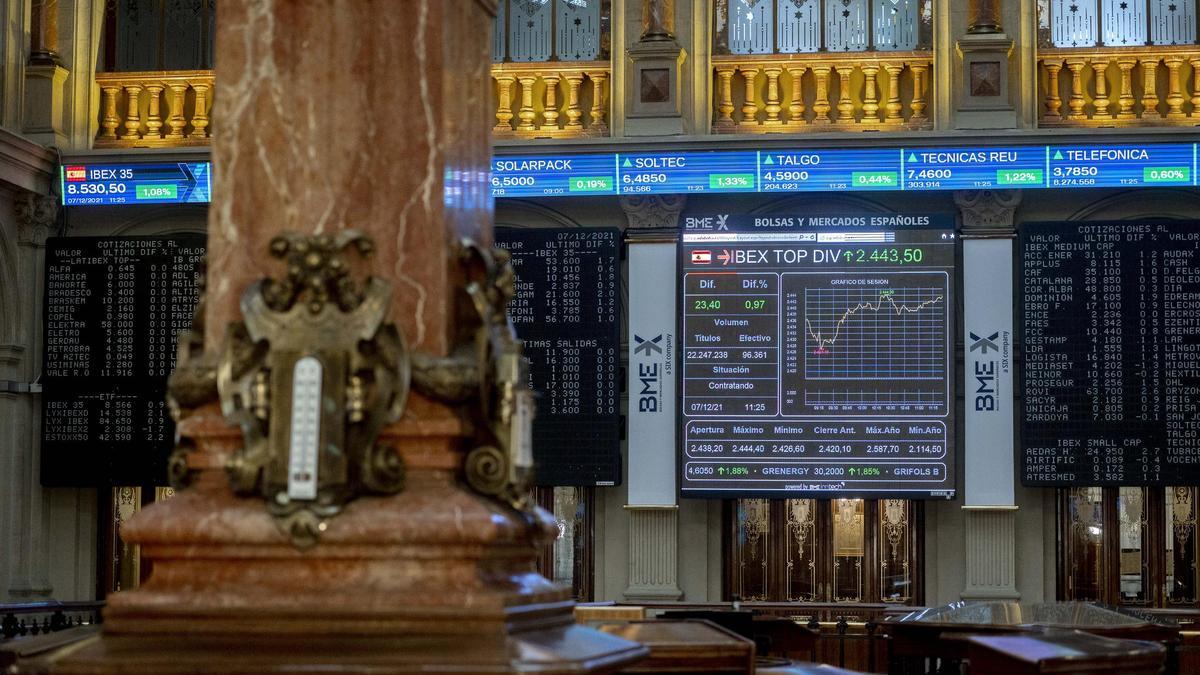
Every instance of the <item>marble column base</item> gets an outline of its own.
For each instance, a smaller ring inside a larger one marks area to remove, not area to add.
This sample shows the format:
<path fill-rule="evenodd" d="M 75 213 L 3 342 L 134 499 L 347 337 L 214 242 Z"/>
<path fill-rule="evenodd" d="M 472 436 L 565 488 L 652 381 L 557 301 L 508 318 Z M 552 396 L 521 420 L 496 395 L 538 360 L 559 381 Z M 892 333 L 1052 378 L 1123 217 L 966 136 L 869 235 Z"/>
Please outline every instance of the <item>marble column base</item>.
<path fill-rule="evenodd" d="M 966 509 L 964 522 L 966 586 L 962 594 L 962 600 L 1018 600 L 1021 596 L 1016 586 L 1015 533 L 1016 509 L 994 510 Z"/>
<path fill-rule="evenodd" d="M 678 510 L 673 508 L 640 508 L 635 506 L 627 508 L 630 517 L 629 566 L 629 584 L 623 594 L 626 600 L 631 602 L 646 601 L 650 602 L 679 600 L 684 594 L 678 585 L 678 533 Z"/>
<path fill-rule="evenodd" d="M 401 452 L 409 472 L 405 489 L 395 496 L 359 498 L 330 520 L 317 545 L 304 551 L 293 546 L 266 510 L 261 498 L 233 495 L 223 474 L 224 458 L 241 444 L 241 434 L 210 404 L 179 423 L 179 434 L 196 445 L 187 462 L 197 478 L 174 498 L 142 509 L 126 526 L 125 535 L 152 565 L 151 575 L 139 588 L 112 595 L 105 611 L 102 636 L 23 667 L 17 672 L 56 673 L 180 673 L 202 670 L 215 673 L 280 672 L 316 668 L 329 673 L 400 672 L 435 669 L 441 672 L 521 671 L 564 672 L 616 667 L 644 656 L 644 647 L 573 624 L 571 590 L 554 584 L 534 571 L 536 547 L 556 533 L 552 518 L 542 510 L 530 518 L 461 487 L 454 469 L 464 425 L 456 418 L 436 415 L 437 405 L 417 400 L 408 409 L 423 414 L 386 429 L 381 440 Z"/>

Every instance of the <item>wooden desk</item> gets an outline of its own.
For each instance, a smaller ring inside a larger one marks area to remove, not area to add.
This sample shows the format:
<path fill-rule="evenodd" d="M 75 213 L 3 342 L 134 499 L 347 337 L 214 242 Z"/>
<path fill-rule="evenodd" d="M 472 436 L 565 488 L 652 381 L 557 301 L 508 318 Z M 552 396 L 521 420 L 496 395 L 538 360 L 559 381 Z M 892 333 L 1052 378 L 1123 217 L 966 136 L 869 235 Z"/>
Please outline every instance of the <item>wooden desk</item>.
<path fill-rule="evenodd" d="M 640 643 L 650 649 L 649 656 L 621 673 L 699 672 L 720 673 L 754 673 L 755 648 L 753 642 L 710 622 L 701 620 L 649 620 L 595 625 L 598 631 Z"/>
<path fill-rule="evenodd" d="M 987 635 L 963 636 L 959 638 L 964 644 L 970 675 L 1033 675 L 1067 673 L 1138 675 L 1156 675 L 1162 672 L 1166 651 L 1162 645 L 1151 642 L 1112 639 L 1077 631 L 1053 631 L 1040 634 Z"/>

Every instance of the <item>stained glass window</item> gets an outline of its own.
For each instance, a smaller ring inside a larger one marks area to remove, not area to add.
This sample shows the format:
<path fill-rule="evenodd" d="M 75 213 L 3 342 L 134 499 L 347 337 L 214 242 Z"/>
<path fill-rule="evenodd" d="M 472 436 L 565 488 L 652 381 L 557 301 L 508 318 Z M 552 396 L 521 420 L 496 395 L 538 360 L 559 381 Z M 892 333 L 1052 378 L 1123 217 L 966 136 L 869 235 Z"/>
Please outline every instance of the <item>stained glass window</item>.
<path fill-rule="evenodd" d="M 610 0 L 501 0 L 491 35 L 493 61 L 535 62 L 550 61 L 589 61 L 607 58 L 607 40 Z"/>
<path fill-rule="evenodd" d="M 716 0 L 714 45 L 718 53 L 753 54 L 867 51 L 909 51 L 928 46 L 928 36 L 932 19 L 932 8 L 929 0 Z"/>
<path fill-rule="evenodd" d="M 830 51 L 863 51 L 867 49 L 868 35 L 868 13 L 867 0 L 826 0 L 825 38 L 826 48 Z"/>
<path fill-rule="evenodd" d="M 1157 45 L 1195 44 L 1197 39 L 1197 8 L 1195 3 L 1190 0 L 1150 0 L 1150 43 Z"/>
<path fill-rule="evenodd" d="M 1196 44 L 1197 35 L 1196 24 L 1197 4 L 1194 0 L 1039 0 L 1039 26 L 1045 46 L 1065 48 L 1103 46 L 1119 46 Z"/>

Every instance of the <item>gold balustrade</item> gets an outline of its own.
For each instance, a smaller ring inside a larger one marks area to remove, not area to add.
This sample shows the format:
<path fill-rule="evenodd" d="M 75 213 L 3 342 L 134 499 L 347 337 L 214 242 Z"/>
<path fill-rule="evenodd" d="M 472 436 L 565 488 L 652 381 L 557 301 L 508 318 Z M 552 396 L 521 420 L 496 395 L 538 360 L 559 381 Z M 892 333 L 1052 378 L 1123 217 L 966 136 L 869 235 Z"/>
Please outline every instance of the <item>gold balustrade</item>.
<path fill-rule="evenodd" d="M 142 147 L 208 145 L 210 136 L 209 117 L 212 104 L 213 70 L 177 71 L 98 73 L 95 78 L 101 91 L 99 130 L 94 147 Z"/>
<path fill-rule="evenodd" d="M 1200 126 L 1200 45 L 1119 47 L 1074 49 L 1044 49 L 1039 51 L 1039 125 L 1046 127 Z"/>
<path fill-rule="evenodd" d="M 930 129 L 932 125 L 928 108 L 927 91 L 932 68 L 932 53 L 925 51 L 913 52 L 886 52 L 755 55 L 719 55 L 713 57 L 714 98 L 713 133 L 753 133 L 860 130 Z"/>
<path fill-rule="evenodd" d="M 496 63 L 492 65 L 493 99 L 496 120 L 493 129 L 493 138 L 538 137 L 558 138 L 567 137 L 607 136 L 609 132 L 608 121 L 610 94 L 610 61 L 590 61 L 586 62 L 568 62 Z"/>

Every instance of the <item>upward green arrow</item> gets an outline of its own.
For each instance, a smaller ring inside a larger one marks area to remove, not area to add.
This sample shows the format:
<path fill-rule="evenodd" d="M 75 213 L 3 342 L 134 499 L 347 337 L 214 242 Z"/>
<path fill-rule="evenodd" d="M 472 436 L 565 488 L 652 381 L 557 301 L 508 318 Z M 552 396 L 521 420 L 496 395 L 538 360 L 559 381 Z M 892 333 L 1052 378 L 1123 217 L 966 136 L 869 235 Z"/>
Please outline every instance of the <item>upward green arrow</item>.
<path fill-rule="evenodd" d="M 770 155 L 768 155 L 764 163 L 764 164 L 771 165 L 774 163 Z"/>
<path fill-rule="evenodd" d="M 910 155 L 907 161 L 912 162 L 916 162 L 917 160 L 915 153 L 910 153 Z"/>
<path fill-rule="evenodd" d="M 1062 160 L 1063 156 L 1061 152 L 1056 150 L 1054 155 L 1053 158 L 1055 160 Z"/>
<path fill-rule="evenodd" d="M 632 166 L 631 161 L 627 158 L 626 158 L 623 164 L 623 168 L 628 168 Z"/>

